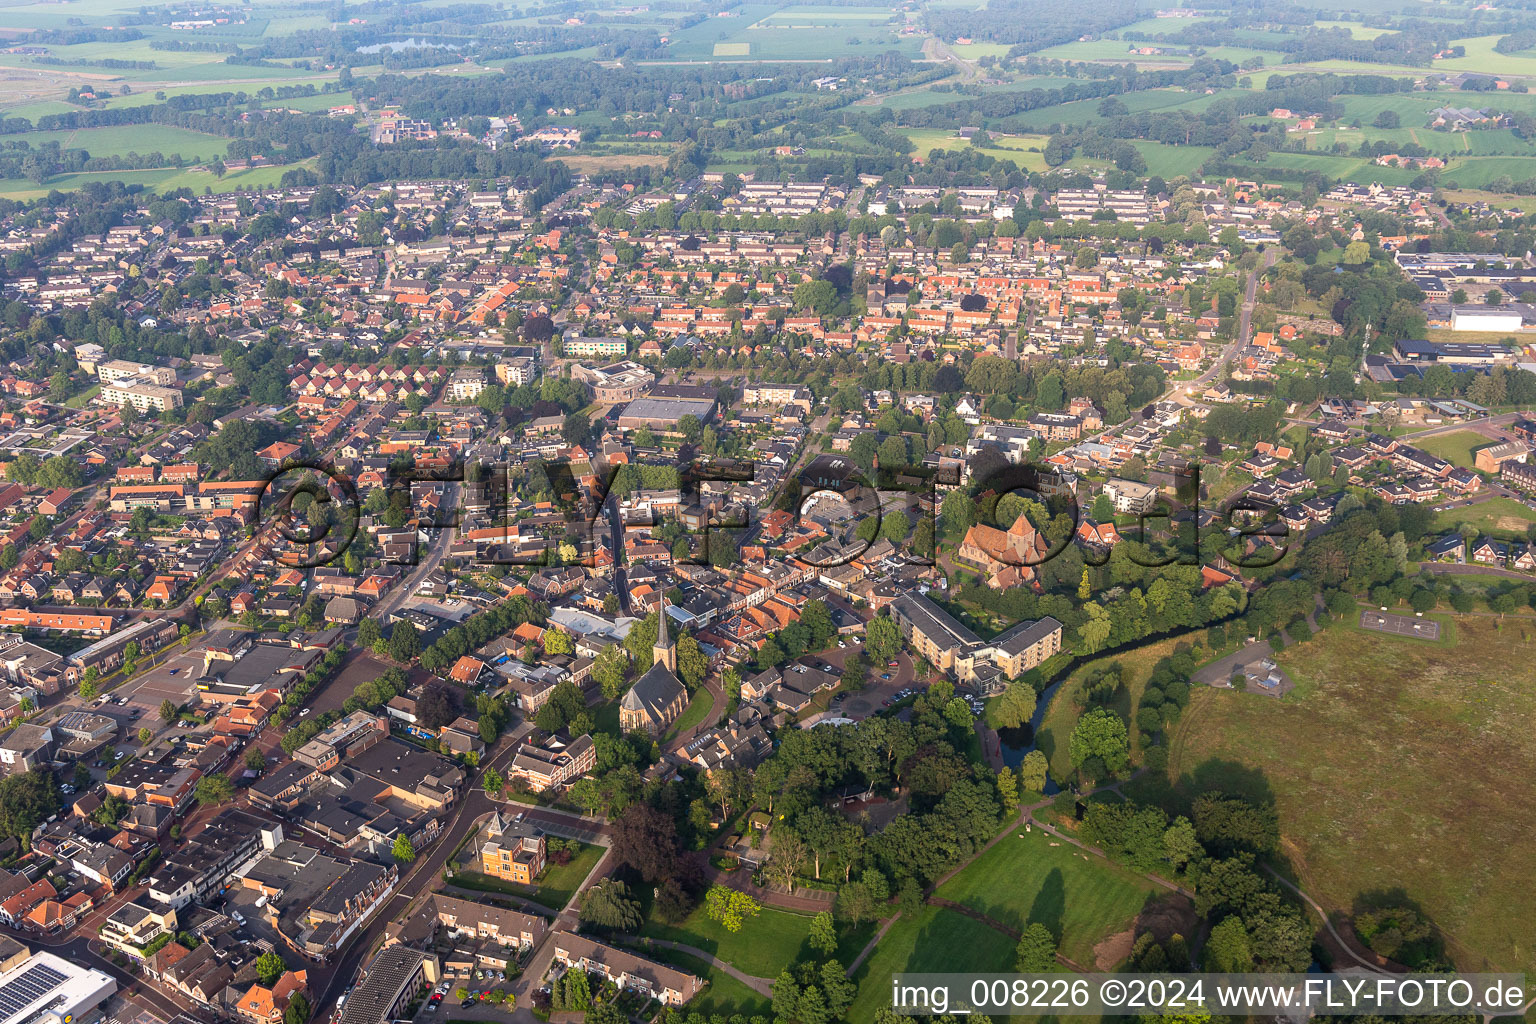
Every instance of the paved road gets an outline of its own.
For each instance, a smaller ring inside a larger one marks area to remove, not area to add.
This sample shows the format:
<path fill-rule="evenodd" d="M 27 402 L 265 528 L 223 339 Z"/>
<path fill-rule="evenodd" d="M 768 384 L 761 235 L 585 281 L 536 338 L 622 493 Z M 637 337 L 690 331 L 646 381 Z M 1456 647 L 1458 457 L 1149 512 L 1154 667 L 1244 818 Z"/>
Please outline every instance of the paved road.
<path fill-rule="evenodd" d="M 1517 419 L 1522 418 L 1520 413 L 1507 413 L 1495 416 L 1473 419 L 1427 428 L 1423 430 L 1398 436 L 1397 440 L 1410 442 L 1417 439 L 1435 436 L 1469 429 L 1488 434 L 1486 428 L 1496 430 L 1510 426 Z M 1490 440 L 1494 440 L 1498 434 L 1489 435 Z"/>
<path fill-rule="evenodd" d="M 418 585 L 443 562 L 456 531 L 454 526 L 444 526 L 434 530 L 427 554 L 410 574 L 367 614 L 372 618 L 384 620 L 413 595 Z M 448 483 L 440 509 L 456 509 L 457 484 Z"/>
<path fill-rule="evenodd" d="M 1224 347 L 1219 357 L 1213 365 L 1193 380 L 1185 383 L 1185 389 L 1191 391 L 1201 388 L 1220 375 L 1238 348 L 1248 344 L 1251 339 L 1252 316 L 1256 302 L 1257 285 L 1265 270 L 1274 265 L 1278 252 L 1272 247 L 1265 252 L 1262 266 L 1250 273 L 1240 313 L 1238 330 L 1233 341 Z"/>
<path fill-rule="evenodd" d="M 1446 575 L 1491 576 L 1514 579 L 1526 582 L 1533 582 L 1533 576 L 1529 573 L 1489 566 L 1471 564 L 1441 563 L 1428 562 L 1420 564 L 1420 569 L 1434 575 Z"/>

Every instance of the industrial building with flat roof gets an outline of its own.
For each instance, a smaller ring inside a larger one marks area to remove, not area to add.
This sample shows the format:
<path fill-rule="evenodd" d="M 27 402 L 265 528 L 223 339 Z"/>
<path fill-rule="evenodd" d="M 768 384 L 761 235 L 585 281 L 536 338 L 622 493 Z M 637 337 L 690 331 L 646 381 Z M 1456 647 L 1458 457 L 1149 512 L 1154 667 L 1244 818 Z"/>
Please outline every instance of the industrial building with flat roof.
<path fill-rule="evenodd" d="M 667 432 L 676 431 L 678 422 L 683 416 L 692 415 L 702 424 L 712 419 L 716 410 L 717 392 L 713 388 L 688 385 L 659 385 L 644 396 L 629 403 L 619 417 L 618 426 L 622 429 L 636 429 L 645 428 Z"/>
<path fill-rule="evenodd" d="M 0 976 L 0 1024 L 69 1024 L 83 1018 L 117 991 L 116 981 L 103 972 L 78 965 L 48 952 L 37 952 Z"/>

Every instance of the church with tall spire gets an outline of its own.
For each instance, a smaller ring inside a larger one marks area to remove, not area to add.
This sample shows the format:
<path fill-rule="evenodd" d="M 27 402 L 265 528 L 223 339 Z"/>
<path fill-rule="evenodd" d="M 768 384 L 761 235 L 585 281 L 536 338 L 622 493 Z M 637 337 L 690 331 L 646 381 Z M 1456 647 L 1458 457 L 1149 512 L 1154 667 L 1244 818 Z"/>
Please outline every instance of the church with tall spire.
<path fill-rule="evenodd" d="M 688 703 L 688 692 L 677 675 L 677 642 L 671 633 L 666 599 L 664 593 L 660 605 L 656 639 L 652 648 L 653 664 L 632 686 L 621 699 L 619 711 L 620 725 L 625 732 L 639 729 L 658 737 L 681 715 Z"/>
<path fill-rule="evenodd" d="M 675 642 L 670 638 L 668 622 L 670 617 L 666 610 L 666 597 L 663 593 L 659 617 L 657 638 L 653 648 L 653 659 L 655 663 L 662 664 L 673 674 L 677 674 L 677 654 Z"/>

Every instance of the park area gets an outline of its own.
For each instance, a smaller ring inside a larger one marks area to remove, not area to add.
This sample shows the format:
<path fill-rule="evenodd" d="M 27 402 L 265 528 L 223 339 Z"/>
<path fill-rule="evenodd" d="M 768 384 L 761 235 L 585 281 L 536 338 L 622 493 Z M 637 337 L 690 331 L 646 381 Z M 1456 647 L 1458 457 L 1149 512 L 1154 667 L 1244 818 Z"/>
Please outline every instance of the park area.
<path fill-rule="evenodd" d="M 1111 969 L 1129 953 L 1133 931 L 1150 916 L 1158 917 L 1158 927 L 1187 915 L 1164 907 L 1160 888 L 1135 873 L 1086 853 L 1037 829 L 1026 833 L 1015 827 L 978 858 L 935 891 L 934 903 L 896 921 L 854 977 L 861 989 L 847 1019 L 870 1020 L 876 1008 L 889 1003 L 889 977 L 902 972 L 1006 972 L 1014 970 L 1017 933 L 1032 923 L 1044 924 L 1059 940 L 1060 954 L 1090 970 Z"/>
<path fill-rule="evenodd" d="M 1347 915 L 1361 894 L 1401 889 L 1437 924 L 1459 969 L 1528 971 L 1536 966 L 1528 925 L 1536 911 L 1536 889 L 1510 882 L 1536 873 L 1536 804 L 1529 799 L 1529 780 L 1536 771 L 1536 671 L 1530 663 L 1536 618 L 1443 615 L 1441 640 L 1430 642 L 1339 624 L 1277 654 L 1276 661 L 1299 685 L 1285 701 L 1263 700 L 1237 692 L 1198 687 L 1172 738 L 1168 776 L 1181 793 L 1195 783 L 1276 802 L 1282 831 L 1282 852 L 1297 883 L 1329 911 Z M 1146 776 L 1133 787 L 1140 798 L 1156 797 L 1159 786 Z M 1164 790 L 1162 794 L 1178 807 L 1181 797 Z"/>

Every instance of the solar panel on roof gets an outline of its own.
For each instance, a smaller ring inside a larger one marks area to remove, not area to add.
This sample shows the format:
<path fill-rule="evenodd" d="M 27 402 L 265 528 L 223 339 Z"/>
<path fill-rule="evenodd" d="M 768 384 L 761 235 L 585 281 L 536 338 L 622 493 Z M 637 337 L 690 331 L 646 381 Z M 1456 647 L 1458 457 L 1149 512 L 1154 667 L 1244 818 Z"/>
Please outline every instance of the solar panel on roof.
<path fill-rule="evenodd" d="M 53 992 L 67 980 L 64 974 L 44 964 L 35 964 L 10 981 L 0 987 L 0 1018 L 10 1018 L 31 1004 Z"/>

